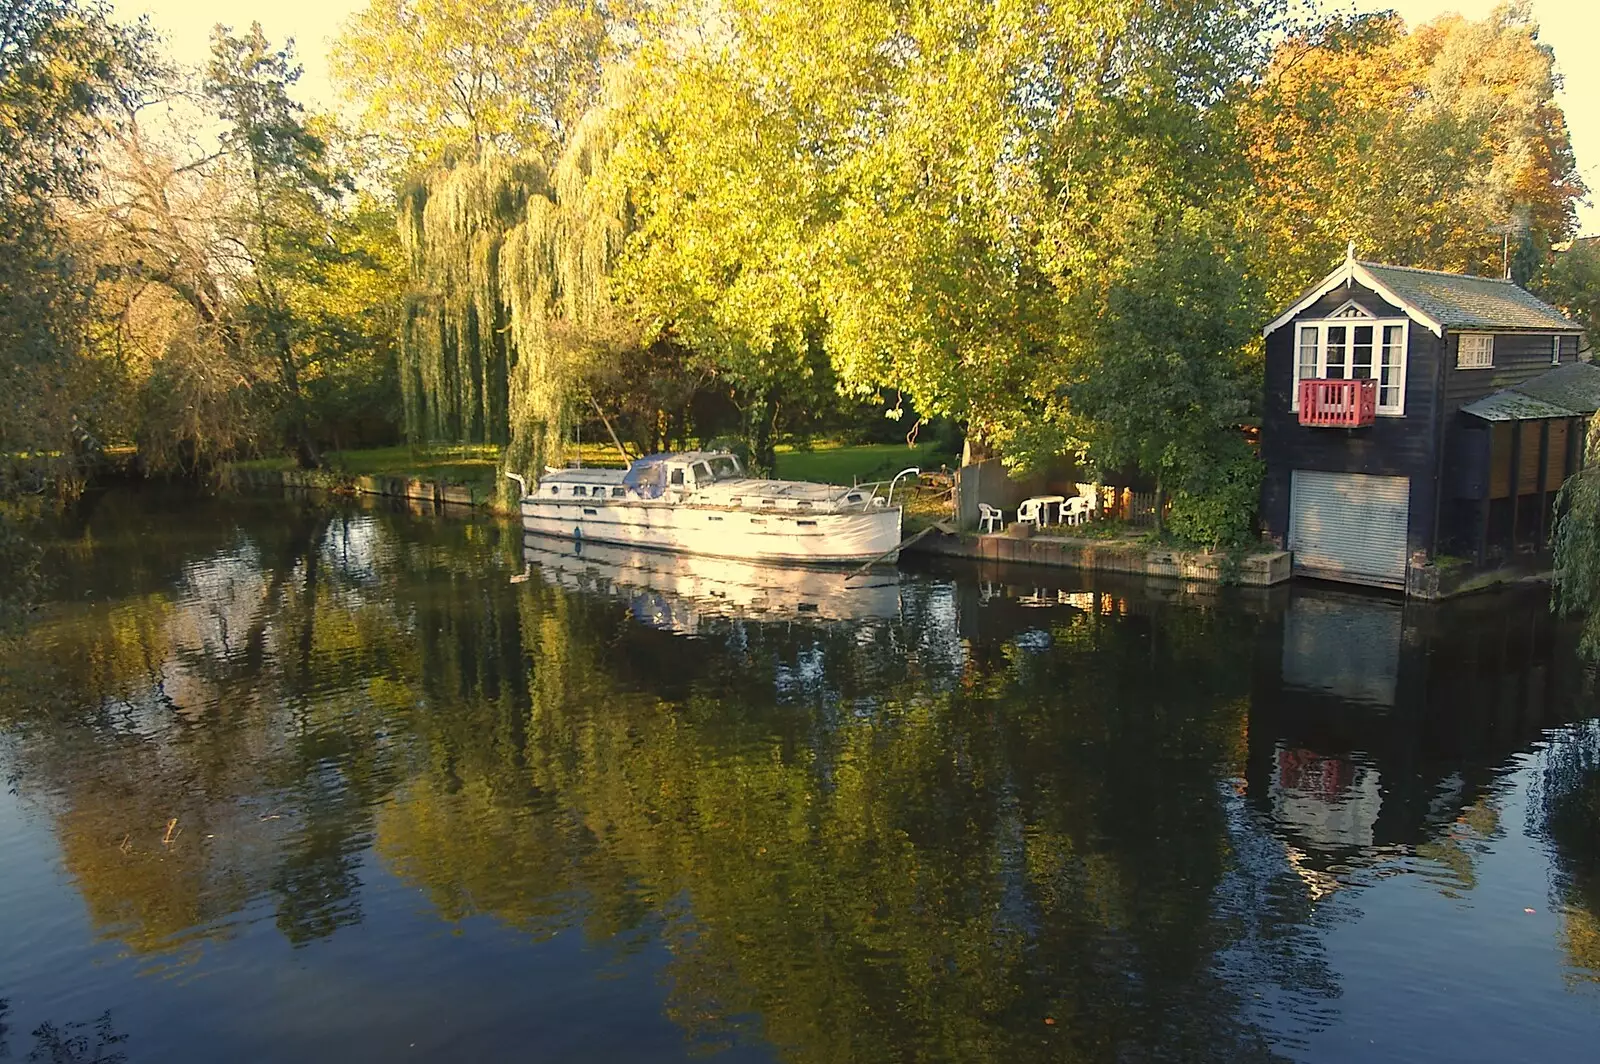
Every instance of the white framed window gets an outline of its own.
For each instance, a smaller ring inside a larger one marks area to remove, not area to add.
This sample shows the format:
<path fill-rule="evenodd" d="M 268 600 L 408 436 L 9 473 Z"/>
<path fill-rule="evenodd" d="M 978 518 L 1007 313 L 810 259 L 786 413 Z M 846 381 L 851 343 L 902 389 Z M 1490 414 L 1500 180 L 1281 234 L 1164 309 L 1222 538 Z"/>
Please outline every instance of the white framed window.
<path fill-rule="evenodd" d="M 1377 379 L 1377 414 L 1402 417 L 1404 408 L 1408 319 L 1362 321 L 1358 323 L 1346 319 L 1303 322 L 1297 325 L 1293 389 L 1291 395 L 1291 410 L 1299 409 L 1299 381 L 1306 379 Z"/>
<path fill-rule="evenodd" d="M 1552 352 L 1551 365 L 1559 365 L 1561 358 L 1561 335 L 1552 335 Z"/>
<path fill-rule="evenodd" d="M 1459 336 L 1456 368 L 1461 369 L 1472 369 L 1493 368 L 1493 335 L 1478 333 L 1464 333 Z"/>

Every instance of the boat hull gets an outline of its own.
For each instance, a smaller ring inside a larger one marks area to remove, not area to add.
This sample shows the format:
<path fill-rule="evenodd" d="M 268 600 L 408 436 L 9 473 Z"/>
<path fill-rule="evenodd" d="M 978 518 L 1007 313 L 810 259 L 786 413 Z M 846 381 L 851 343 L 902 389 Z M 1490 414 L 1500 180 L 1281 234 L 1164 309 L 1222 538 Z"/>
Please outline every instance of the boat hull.
<path fill-rule="evenodd" d="M 608 543 L 716 557 L 817 564 L 858 564 L 877 559 L 894 560 L 901 537 L 901 509 L 881 508 L 862 511 L 781 513 L 667 503 L 558 500 L 530 496 L 522 500 L 521 511 L 525 532 L 565 539 Z"/>

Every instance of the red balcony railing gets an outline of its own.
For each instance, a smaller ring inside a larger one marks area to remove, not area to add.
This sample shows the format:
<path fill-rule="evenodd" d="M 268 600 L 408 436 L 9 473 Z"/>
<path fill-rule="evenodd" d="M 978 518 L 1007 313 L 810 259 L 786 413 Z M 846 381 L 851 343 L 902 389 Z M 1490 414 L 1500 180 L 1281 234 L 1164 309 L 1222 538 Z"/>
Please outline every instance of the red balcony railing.
<path fill-rule="evenodd" d="M 1372 379 L 1306 379 L 1299 382 L 1299 424 L 1307 426 L 1356 428 L 1373 424 L 1376 416 L 1376 381 Z"/>

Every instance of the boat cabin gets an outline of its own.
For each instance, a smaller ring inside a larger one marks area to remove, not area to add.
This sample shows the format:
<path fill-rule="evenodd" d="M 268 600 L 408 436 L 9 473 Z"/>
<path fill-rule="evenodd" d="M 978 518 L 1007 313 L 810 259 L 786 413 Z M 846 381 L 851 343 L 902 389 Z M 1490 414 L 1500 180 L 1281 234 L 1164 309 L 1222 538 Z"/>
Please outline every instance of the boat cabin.
<path fill-rule="evenodd" d="M 1588 345 L 1578 324 L 1510 281 L 1363 262 L 1351 256 L 1267 326 L 1261 453 L 1266 466 L 1261 518 L 1269 536 L 1293 552 L 1296 573 L 1356 583 L 1404 589 L 1409 571 L 1444 554 L 1484 565 L 1544 548 L 1555 492 L 1583 464 L 1587 422 L 1600 406 L 1600 369 L 1588 363 Z"/>
<path fill-rule="evenodd" d="M 592 468 L 551 470 L 541 479 L 532 496 L 543 503 L 582 502 L 592 506 L 597 497 L 620 503 L 654 502 L 746 510 L 843 512 L 883 508 L 891 502 L 894 481 L 845 487 L 804 482 L 749 478 L 737 456 L 717 450 L 655 454 L 634 460 L 627 470 Z"/>

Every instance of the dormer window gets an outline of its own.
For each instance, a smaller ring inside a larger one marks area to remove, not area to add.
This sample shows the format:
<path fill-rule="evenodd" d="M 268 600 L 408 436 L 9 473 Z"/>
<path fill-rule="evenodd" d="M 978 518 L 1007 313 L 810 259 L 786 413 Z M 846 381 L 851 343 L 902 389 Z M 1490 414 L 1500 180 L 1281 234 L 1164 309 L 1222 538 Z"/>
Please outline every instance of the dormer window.
<path fill-rule="evenodd" d="M 1405 320 L 1380 320 L 1372 318 L 1365 310 L 1352 303 L 1335 312 L 1338 317 L 1298 323 L 1297 331 L 1291 409 L 1298 410 L 1301 380 L 1333 380 L 1372 379 L 1376 381 L 1376 412 L 1381 415 L 1398 416 L 1403 414 L 1406 361 L 1407 324 Z"/>
<path fill-rule="evenodd" d="M 1465 333 L 1460 335 L 1456 365 L 1457 369 L 1481 369 L 1493 367 L 1493 334 Z"/>

